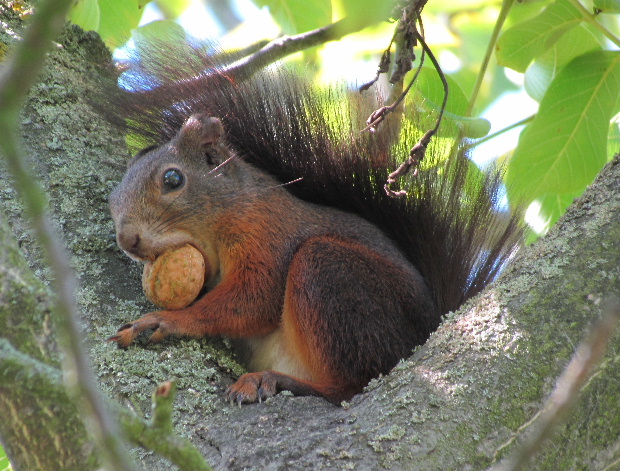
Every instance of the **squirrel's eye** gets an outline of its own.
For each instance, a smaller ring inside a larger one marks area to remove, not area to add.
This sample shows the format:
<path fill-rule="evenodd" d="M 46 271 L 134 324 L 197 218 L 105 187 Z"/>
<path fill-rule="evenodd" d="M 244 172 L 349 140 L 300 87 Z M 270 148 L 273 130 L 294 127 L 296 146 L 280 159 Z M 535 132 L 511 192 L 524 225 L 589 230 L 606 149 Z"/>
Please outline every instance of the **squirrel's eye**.
<path fill-rule="evenodd" d="M 163 179 L 163 186 L 166 191 L 174 190 L 179 188 L 185 183 L 185 178 L 182 172 L 176 169 L 170 169 L 164 172 Z"/>

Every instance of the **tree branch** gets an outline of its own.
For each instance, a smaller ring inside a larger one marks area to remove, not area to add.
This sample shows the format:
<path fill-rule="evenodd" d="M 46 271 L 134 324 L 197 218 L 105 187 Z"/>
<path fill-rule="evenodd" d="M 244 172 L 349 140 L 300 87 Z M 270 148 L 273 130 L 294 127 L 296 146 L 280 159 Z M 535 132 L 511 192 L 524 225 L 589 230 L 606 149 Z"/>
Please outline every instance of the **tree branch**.
<path fill-rule="evenodd" d="M 596 367 L 600 364 L 610 340 L 616 329 L 620 320 L 620 303 L 616 298 L 607 308 L 602 319 L 597 322 L 586 339 L 579 345 L 570 361 L 558 379 L 554 390 L 549 398 L 535 417 L 536 425 L 523 444 L 510 459 L 505 460 L 490 469 L 492 471 L 517 471 L 525 468 L 531 459 L 551 436 L 556 427 L 566 418 L 579 397 L 579 393 L 592 376 Z"/>
<path fill-rule="evenodd" d="M 360 23 L 357 19 L 345 18 L 330 25 L 311 31 L 292 36 L 284 36 L 272 41 L 253 54 L 236 62 L 224 69 L 224 72 L 233 76 L 240 74 L 244 76 L 249 76 L 261 70 L 268 65 L 277 61 L 291 54 L 302 51 L 311 47 L 340 39 L 345 36 L 359 31 L 373 23 Z"/>

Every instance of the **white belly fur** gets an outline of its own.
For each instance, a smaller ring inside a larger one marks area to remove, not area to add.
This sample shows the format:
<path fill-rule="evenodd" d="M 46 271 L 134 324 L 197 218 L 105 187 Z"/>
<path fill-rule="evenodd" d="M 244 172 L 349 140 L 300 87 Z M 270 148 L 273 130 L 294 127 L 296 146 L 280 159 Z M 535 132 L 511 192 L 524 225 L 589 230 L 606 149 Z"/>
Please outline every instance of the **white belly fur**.
<path fill-rule="evenodd" d="M 268 370 L 274 370 L 304 380 L 312 380 L 311 376 L 301 361 L 293 355 L 291 353 L 282 330 L 279 327 L 277 330 L 264 336 L 244 339 L 235 339 L 234 344 L 246 366 L 250 372 L 254 372 Z"/>

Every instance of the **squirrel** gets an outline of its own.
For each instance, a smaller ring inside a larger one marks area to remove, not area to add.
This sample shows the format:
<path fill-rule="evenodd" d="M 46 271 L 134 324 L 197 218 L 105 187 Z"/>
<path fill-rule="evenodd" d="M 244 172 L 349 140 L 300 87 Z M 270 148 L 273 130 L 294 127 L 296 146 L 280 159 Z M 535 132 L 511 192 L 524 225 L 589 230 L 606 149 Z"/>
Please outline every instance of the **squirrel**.
<path fill-rule="evenodd" d="M 367 104 L 345 92 L 320 93 L 295 74 L 267 71 L 242 77 L 227 75 L 226 67 L 201 50 L 191 62 L 160 51 L 165 56 L 140 57 L 149 64 L 150 76 L 125 79 L 134 83 L 121 92 L 108 114 L 130 128 L 134 139 L 150 145 L 130 160 L 124 178 L 109 198 L 119 247 L 133 259 L 152 260 L 168 249 L 189 243 L 200 251 L 209 267 L 203 295 L 185 309 L 154 312 L 123 325 L 110 340 L 125 348 L 143 331 L 155 330 L 149 340 L 156 343 L 168 336 L 223 336 L 233 339 L 248 370 L 226 392 L 227 399 L 240 404 L 260 401 L 287 389 L 295 395 L 317 395 L 337 404 L 361 392 L 370 380 L 388 372 L 436 330 L 444 314 L 456 308 L 491 282 L 519 246 L 522 234 L 518 213 L 500 214 L 501 176 L 498 171 L 477 172 L 462 155 L 441 166 L 435 162 L 407 180 L 409 197 L 389 198 L 382 188 L 390 169 L 396 167 L 405 147 L 390 125 L 373 133 L 360 133 L 356 119 Z"/>

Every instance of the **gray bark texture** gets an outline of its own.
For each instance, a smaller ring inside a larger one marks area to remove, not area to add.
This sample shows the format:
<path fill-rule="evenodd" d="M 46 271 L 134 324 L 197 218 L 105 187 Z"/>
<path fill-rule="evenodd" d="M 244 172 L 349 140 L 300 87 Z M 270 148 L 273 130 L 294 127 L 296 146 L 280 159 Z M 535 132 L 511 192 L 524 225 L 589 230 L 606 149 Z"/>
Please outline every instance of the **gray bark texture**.
<path fill-rule="evenodd" d="M 522 251 L 495 284 L 448 317 L 436 333 L 388 376 L 372 381 L 365 391 L 340 408 L 317 398 L 296 398 L 284 393 L 261 404 L 234 407 L 222 400 L 222 392 L 241 371 L 221 340 L 172 340 L 153 346 L 138 343 L 124 351 L 105 341 L 122 324 L 152 310 L 141 291 L 140 266 L 123 256 L 115 245 L 113 227 L 107 209 L 107 197 L 122 176 L 127 155 L 122 135 L 102 121 L 87 99 L 110 70 L 109 58 L 96 36 L 71 27 L 55 47 L 22 115 L 23 143 L 30 161 L 51 199 L 51 212 L 73 257 L 71 261 L 81 281 L 77 296 L 83 316 L 84 338 L 104 393 L 141 416 L 150 416 L 150 396 L 159 382 L 175 378 L 179 390 L 174 417 L 177 432 L 193 441 L 217 470 L 387 469 L 404 470 L 482 470 L 508 454 L 537 423 L 536 414 L 589 326 L 601 316 L 601 305 L 611 295 L 620 296 L 620 165 L 617 159 L 609 165 L 548 236 Z M 30 388 L 32 400 L 19 399 L 33 374 L 59 375 L 49 306 L 49 273 L 33 240 L 11 183 L 0 163 L 0 325 L 4 339 L 0 345 L 0 437 L 17 470 L 51 468 L 31 466 L 24 456 L 50 450 L 40 442 L 25 450 L 18 430 L 25 420 L 39 419 L 51 443 L 86 469 L 93 469 L 90 444 L 85 440 L 83 426 L 64 396 Z M 532 462 L 531 470 L 620 470 L 620 349 L 617 332 L 600 367 L 587 383 L 570 417 Z M 169 464 L 146 450 L 134 449 L 134 456 L 147 469 L 169 469 Z M 16 361 L 24 375 L 1 375 Z M 72 419 L 42 420 L 61 411 Z M 31 360 L 47 365 L 36 372 Z M 35 431 L 29 439 L 43 440 Z"/>

